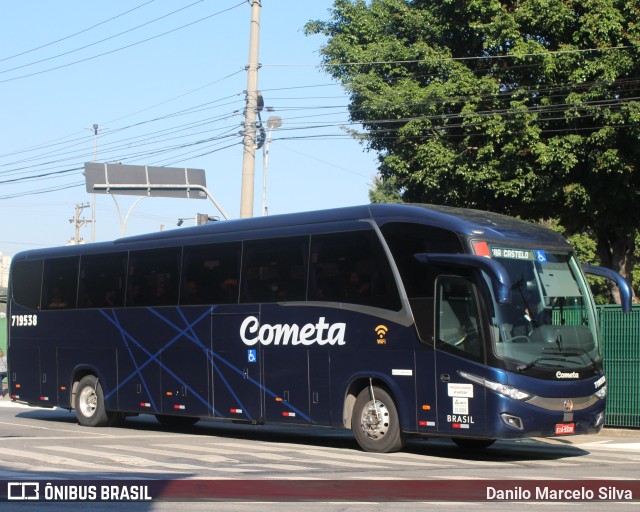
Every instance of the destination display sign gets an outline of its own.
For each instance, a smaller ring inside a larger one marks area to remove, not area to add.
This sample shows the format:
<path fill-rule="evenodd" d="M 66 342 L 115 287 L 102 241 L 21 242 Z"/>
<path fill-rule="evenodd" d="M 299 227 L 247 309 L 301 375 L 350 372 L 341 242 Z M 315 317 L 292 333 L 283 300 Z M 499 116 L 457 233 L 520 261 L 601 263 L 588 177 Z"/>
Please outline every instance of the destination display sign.
<path fill-rule="evenodd" d="M 513 248 L 494 246 L 490 246 L 491 256 L 494 258 L 498 258 L 529 261 L 536 261 L 542 264 L 547 263 L 547 256 L 545 250 L 538 250 L 518 248 Z"/>

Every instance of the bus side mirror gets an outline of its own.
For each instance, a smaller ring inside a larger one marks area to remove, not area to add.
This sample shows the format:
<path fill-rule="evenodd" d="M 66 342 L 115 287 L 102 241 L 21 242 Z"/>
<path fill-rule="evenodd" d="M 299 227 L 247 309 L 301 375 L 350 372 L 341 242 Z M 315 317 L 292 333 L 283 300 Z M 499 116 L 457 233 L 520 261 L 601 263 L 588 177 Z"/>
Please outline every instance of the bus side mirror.
<path fill-rule="evenodd" d="M 421 253 L 413 255 L 419 262 L 427 264 L 437 264 L 453 266 L 472 267 L 484 272 L 489 276 L 494 294 L 500 304 L 506 304 L 511 302 L 511 281 L 505 268 L 495 260 L 481 256 L 460 254 L 444 254 Z"/>
<path fill-rule="evenodd" d="M 627 281 L 618 273 L 605 267 L 583 264 L 581 266 L 584 273 L 597 276 L 602 277 L 614 282 L 617 286 L 620 292 L 621 306 L 624 313 L 627 313 L 631 311 L 632 303 L 632 293 L 631 288 Z"/>

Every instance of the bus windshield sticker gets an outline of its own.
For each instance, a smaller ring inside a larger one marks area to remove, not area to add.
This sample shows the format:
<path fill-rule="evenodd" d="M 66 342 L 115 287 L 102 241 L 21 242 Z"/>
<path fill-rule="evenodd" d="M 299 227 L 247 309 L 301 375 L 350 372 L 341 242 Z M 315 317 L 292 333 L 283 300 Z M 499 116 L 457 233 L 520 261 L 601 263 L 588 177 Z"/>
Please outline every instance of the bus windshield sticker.
<path fill-rule="evenodd" d="M 500 258 L 522 260 L 534 260 L 534 255 L 532 250 L 500 247 L 491 246 L 491 251 L 492 257 L 496 258 Z"/>
<path fill-rule="evenodd" d="M 452 398 L 453 404 L 453 415 L 469 415 L 469 398 L 464 398 L 454 397 Z"/>
<path fill-rule="evenodd" d="M 257 353 L 256 349 L 248 349 L 248 362 L 251 363 L 256 363 L 257 361 Z"/>
<path fill-rule="evenodd" d="M 473 398 L 474 395 L 473 390 L 473 384 L 459 383 L 448 383 L 448 396 L 453 397 L 460 397 Z"/>

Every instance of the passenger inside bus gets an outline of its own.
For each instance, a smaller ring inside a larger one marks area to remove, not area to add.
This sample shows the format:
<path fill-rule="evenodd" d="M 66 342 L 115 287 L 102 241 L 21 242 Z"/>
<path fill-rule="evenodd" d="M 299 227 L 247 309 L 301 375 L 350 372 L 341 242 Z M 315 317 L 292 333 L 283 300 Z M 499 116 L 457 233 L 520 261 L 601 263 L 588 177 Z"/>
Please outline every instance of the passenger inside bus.
<path fill-rule="evenodd" d="M 57 287 L 52 290 L 51 298 L 48 307 L 51 308 L 67 308 L 67 302 L 62 298 L 60 290 Z"/>
<path fill-rule="evenodd" d="M 202 298 L 199 290 L 198 283 L 194 280 L 189 280 L 186 284 L 184 289 L 185 295 L 184 300 L 183 298 L 182 303 L 187 304 L 200 304 L 204 303 L 204 299 Z"/>
<path fill-rule="evenodd" d="M 115 290 L 116 289 L 110 288 L 108 289 L 107 289 L 104 295 L 103 302 L 104 307 L 115 307 L 119 305 L 117 302 L 117 294 Z"/>
<path fill-rule="evenodd" d="M 352 271 L 349 276 L 349 279 L 344 290 L 344 298 L 346 302 L 362 304 L 366 303 L 366 297 L 368 297 L 370 293 L 370 287 L 369 282 L 363 279 L 357 271 Z"/>
<path fill-rule="evenodd" d="M 223 280 L 220 285 L 221 296 L 217 297 L 224 303 L 234 303 L 238 301 L 238 296 L 239 290 L 238 283 L 238 279 L 229 277 Z"/>

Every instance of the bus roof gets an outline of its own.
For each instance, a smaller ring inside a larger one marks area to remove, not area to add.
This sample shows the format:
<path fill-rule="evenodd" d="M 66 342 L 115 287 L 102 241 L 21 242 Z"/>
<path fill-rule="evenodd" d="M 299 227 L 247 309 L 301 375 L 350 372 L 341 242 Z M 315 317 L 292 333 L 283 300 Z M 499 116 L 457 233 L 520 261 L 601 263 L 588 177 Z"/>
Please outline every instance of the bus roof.
<path fill-rule="evenodd" d="M 120 245 L 136 245 L 154 241 L 200 237 L 209 235 L 255 231 L 335 222 L 371 219 L 380 225 L 390 222 L 417 222 L 448 229 L 462 236 L 475 236 L 494 241 L 507 240 L 511 242 L 530 243 L 534 241 L 541 245 L 570 248 L 568 242 L 559 234 L 542 226 L 499 214 L 477 210 L 425 204 L 395 204 L 378 203 L 365 205 L 306 212 L 212 222 L 204 225 L 150 233 L 121 238 L 111 242 L 105 242 L 78 246 L 30 250 L 18 254 L 19 259 L 29 259 L 46 255 L 51 256 L 98 252 Z"/>

